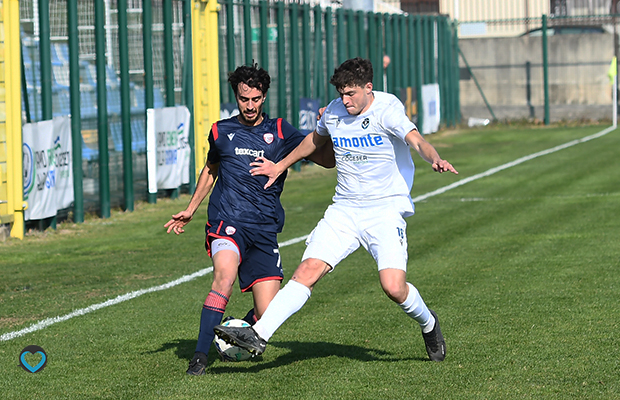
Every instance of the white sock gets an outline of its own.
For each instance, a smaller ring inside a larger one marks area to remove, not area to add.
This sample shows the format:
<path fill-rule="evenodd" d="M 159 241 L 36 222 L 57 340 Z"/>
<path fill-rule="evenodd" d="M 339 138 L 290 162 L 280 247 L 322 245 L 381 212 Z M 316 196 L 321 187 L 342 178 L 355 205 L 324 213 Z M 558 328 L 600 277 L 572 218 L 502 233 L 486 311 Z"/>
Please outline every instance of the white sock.
<path fill-rule="evenodd" d="M 435 320 L 420 295 L 418 291 L 411 283 L 407 282 L 409 289 L 408 297 L 400 306 L 403 310 L 408 315 L 419 323 L 424 333 L 428 333 L 434 328 Z"/>
<path fill-rule="evenodd" d="M 257 334 L 267 342 L 277 329 L 291 316 L 302 308 L 311 295 L 310 289 L 304 285 L 291 279 L 276 295 L 269 305 L 266 311 L 253 327 Z"/>

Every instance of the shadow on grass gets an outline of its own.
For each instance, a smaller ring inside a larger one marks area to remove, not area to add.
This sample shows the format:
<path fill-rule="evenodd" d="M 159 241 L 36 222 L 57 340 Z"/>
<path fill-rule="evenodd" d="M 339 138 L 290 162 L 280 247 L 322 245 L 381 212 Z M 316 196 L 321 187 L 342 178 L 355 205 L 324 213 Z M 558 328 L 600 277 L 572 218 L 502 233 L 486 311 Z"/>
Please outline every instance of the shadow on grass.
<path fill-rule="evenodd" d="M 312 359 L 331 357 L 335 356 L 365 362 L 379 361 L 384 362 L 395 362 L 409 360 L 427 361 L 424 358 L 406 357 L 389 353 L 381 350 L 356 346 L 325 342 L 298 342 L 270 342 L 268 346 L 272 346 L 285 349 L 290 349 L 289 353 L 284 354 L 269 362 L 263 362 L 260 356 L 247 361 L 254 364 L 248 367 L 246 362 L 238 363 L 219 363 L 214 365 L 210 368 L 209 373 L 216 374 L 242 372 L 259 372 L 263 370 L 292 364 L 300 361 Z"/>
<path fill-rule="evenodd" d="M 264 362 L 261 356 L 254 357 L 248 361 L 237 363 L 223 363 L 219 361 L 219 356 L 212 345 L 208 358 L 209 372 L 215 374 L 241 372 L 258 372 L 262 370 L 291 364 L 296 362 L 310 359 L 323 358 L 335 356 L 364 362 L 379 361 L 385 362 L 412 361 L 428 361 L 428 358 L 416 357 L 408 357 L 397 355 L 381 350 L 356 346 L 325 342 L 269 342 L 269 346 L 291 350 L 270 362 Z M 171 342 L 165 343 L 158 349 L 146 352 L 144 354 L 151 354 L 173 350 L 179 359 L 191 360 L 196 346 L 196 340 L 179 339 Z M 248 363 L 255 364 L 248 367 Z"/>

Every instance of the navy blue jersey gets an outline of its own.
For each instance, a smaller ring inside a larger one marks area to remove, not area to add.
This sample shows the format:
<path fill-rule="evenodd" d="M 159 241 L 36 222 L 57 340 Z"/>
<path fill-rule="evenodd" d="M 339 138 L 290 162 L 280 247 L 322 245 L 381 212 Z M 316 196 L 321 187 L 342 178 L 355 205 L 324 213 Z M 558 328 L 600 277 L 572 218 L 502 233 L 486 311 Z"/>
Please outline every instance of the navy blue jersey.
<path fill-rule="evenodd" d="M 283 119 L 270 119 L 265 113 L 261 125 L 252 127 L 241 124 L 236 116 L 218 122 L 213 125 L 209 137 L 210 147 L 207 158 L 211 164 L 219 164 L 218 179 L 209 200 L 208 213 L 209 220 L 215 219 L 233 221 L 243 224 L 251 224 L 262 230 L 270 232 L 281 232 L 284 222 L 284 211 L 280 202 L 280 196 L 283 189 L 286 172 L 279 176 L 272 186 L 265 190 L 264 186 L 269 179 L 265 176 L 252 176 L 249 172 L 251 168 L 250 164 L 257 156 L 262 156 L 276 163 L 280 161 L 299 145 L 304 138 L 300 132 Z"/>

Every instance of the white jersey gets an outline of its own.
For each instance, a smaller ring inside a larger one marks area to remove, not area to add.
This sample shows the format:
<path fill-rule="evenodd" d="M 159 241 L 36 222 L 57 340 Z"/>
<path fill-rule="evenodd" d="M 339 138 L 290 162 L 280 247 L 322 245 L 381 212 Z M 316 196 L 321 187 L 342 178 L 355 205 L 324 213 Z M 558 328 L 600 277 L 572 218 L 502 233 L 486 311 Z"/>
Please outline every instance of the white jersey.
<path fill-rule="evenodd" d="M 406 217 L 413 214 L 414 208 L 410 193 L 413 183 L 415 168 L 408 145 L 405 141 L 405 136 L 416 127 L 406 116 L 404 107 L 398 98 L 391 94 L 374 91 L 374 100 L 367 111 L 359 115 L 349 115 L 340 97 L 329 104 L 317 125 L 317 134 L 331 137 L 334 147 L 337 171 L 337 185 L 333 201 L 355 206 L 365 206 L 370 202 L 392 204 Z"/>

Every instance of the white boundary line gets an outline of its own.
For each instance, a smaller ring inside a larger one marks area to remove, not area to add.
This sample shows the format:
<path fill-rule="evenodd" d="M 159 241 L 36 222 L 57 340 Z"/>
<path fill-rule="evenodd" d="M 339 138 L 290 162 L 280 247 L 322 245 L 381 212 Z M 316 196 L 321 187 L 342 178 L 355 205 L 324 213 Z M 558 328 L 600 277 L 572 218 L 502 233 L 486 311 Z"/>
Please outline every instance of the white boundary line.
<path fill-rule="evenodd" d="M 106 301 L 101 303 L 95 304 L 85 308 L 79 309 L 65 315 L 46 319 L 21 330 L 6 333 L 0 336 L 0 342 L 10 340 L 45 328 L 56 323 L 65 321 L 74 317 L 79 316 L 113 305 L 136 298 L 144 294 L 165 290 L 205 275 L 212 271 L 214 267 L 210 267 L 198 271 L 192 274 L 183 276 L 176 280 L 157 286 L 128 293 Z M 423 201 L 431 197 L 441 194 L 470 182 L 483 178 L 541 156 L 547 155 L 603 136 L 617 128 L 612 126 L 598 133 L 557 146 L 550 149 L 535 153 L 518 159 L 514 161 L 488 170 L 484 172 L 461 180 L 444 187 L 417 197 L 412 200 L 415 202 Z M 309 236 L 307 235 L 296 238 L 278 244 L 281 248 L 303 241 Z"/>

